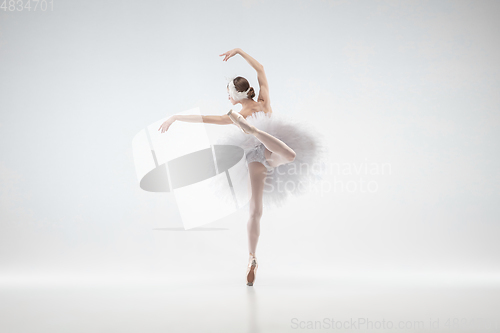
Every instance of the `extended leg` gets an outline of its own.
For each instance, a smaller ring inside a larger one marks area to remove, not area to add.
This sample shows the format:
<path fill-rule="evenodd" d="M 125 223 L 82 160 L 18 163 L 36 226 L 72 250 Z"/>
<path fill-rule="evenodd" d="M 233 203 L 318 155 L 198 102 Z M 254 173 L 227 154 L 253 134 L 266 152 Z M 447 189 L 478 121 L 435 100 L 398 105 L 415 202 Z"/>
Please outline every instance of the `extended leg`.
<path fill-rule="evenodd" d="M 268 133 L 258 129 L 254 126 L 249 124 L 244 117 L 240 114 L 234 111 L 230 110 L 228 114 L 231 120 L 241 128 L 247 133 L 253 135 L 260 141 L 261 141 L 270 153 L 266 154 L 266 158 L 271 166 L 275 167 L 281 164 L 291 162 L 295 159 L 296 153 L 288 146 L 284 142 L 273 136 Z"/>
<path fill-rule="evenodd" d="M 266 132 L 256 129 L 253 135 L 260 141 L 262 142 L 267 149 L 271 152 L 270 157 L 272 161 L 269 161 L 270 165 L 274 167 L 281 164 L 291 162 L 295 159 L 296 153 L 288 146 L 282 141 Z"/>

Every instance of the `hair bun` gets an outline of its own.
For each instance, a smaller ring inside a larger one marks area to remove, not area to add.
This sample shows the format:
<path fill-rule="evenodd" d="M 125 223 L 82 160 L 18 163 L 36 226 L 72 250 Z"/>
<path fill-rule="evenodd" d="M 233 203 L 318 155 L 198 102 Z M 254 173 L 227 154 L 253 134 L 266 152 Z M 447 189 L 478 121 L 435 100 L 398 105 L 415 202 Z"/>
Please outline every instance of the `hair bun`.
<path fill-rule="evenodd" d="M 253 99 L 255 96 L 255 92 L 253 87 L 250 87 L 250 88 L 247 94 L 248 98 Z"/>

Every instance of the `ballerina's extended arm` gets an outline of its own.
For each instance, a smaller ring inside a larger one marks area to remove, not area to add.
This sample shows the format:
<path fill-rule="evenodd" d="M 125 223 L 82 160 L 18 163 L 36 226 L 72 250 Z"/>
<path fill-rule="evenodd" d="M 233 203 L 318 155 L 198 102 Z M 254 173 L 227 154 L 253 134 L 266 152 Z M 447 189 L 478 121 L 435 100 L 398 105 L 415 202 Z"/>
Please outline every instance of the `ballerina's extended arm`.
<path fill-rule="evenodd" d="M 208 123 L 213 124 L 224 125 L 233 124 L 233 123 L 227 114 L 223 115 L 174 115 L 170 117 L 162 124 L 158 130 L 161 130 L 161 133 L 167 131 L 171 124 L 176 121 L 181 121 L 195 123 Z"/>
<path fill-rule="evenodd" d="M 189 122 L 194 122 L 199 123 L 199 122 L 215 124 L 221 125 L 232 124 L 232 122 L 229 117 L 228 115 L 200 115 L 202 116 L 194 115 L 174 115 L 175 120 Z"/>

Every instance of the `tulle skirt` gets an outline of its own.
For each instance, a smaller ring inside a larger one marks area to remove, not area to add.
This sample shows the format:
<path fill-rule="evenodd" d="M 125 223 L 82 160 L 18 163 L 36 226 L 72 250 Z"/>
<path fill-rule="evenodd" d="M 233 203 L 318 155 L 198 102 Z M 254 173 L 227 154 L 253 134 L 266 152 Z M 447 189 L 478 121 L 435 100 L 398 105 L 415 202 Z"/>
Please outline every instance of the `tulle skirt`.
<path fill-rule="evenodd" d="M 241 147 L 244 151 L 248 162 L 255 161 L 261 161 L 266 167 L 267 172 L 264 184 L 263 203 L 264 208 L 281 207 L 290 195 L 298 196 L 310 191 L 310 185 L 322 179 L 321 177 L 328 152 L 328 148 L 324 140 L 324 136 L 309 123 L 302 119 L 296 119 L 288 115 L 284 116 L 280 114 L 258 111 L 245 119 L 257 128 L 278 138 L 295 151 L 296 155 L 294 161 L 272 168 L 264 160 L 262 143 L 253 135 L 244 133 L 235 125 L 229 125 L 227 130 L 216 140 L 216 145 L 233 145 Z"/>

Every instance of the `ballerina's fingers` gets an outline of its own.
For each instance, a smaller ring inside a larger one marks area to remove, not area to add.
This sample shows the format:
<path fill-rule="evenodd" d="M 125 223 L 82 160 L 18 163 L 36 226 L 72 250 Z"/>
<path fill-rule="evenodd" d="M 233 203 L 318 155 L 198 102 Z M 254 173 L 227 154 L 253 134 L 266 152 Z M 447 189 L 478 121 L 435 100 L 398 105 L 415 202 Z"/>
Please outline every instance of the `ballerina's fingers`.
<path fill-rule="evenodd" d="M 235 54 L 231 54 L 231 51 L 227 51 L 229 52 L 226 52 L 222 54 L 218 55 L 221 56 L 225 55 L 224 56 L 226 57 L 222 60 L 225 61 L 226 61 L 234 55 Z"/>
<path fill-rule="evenodd" d="M 162 124 L 158 130 L 160 131 L 161 129 L 161 133 L 163 133 L 168 130 L 168 129 L 170 125 L 169 126 L 166 122 Z"/>

